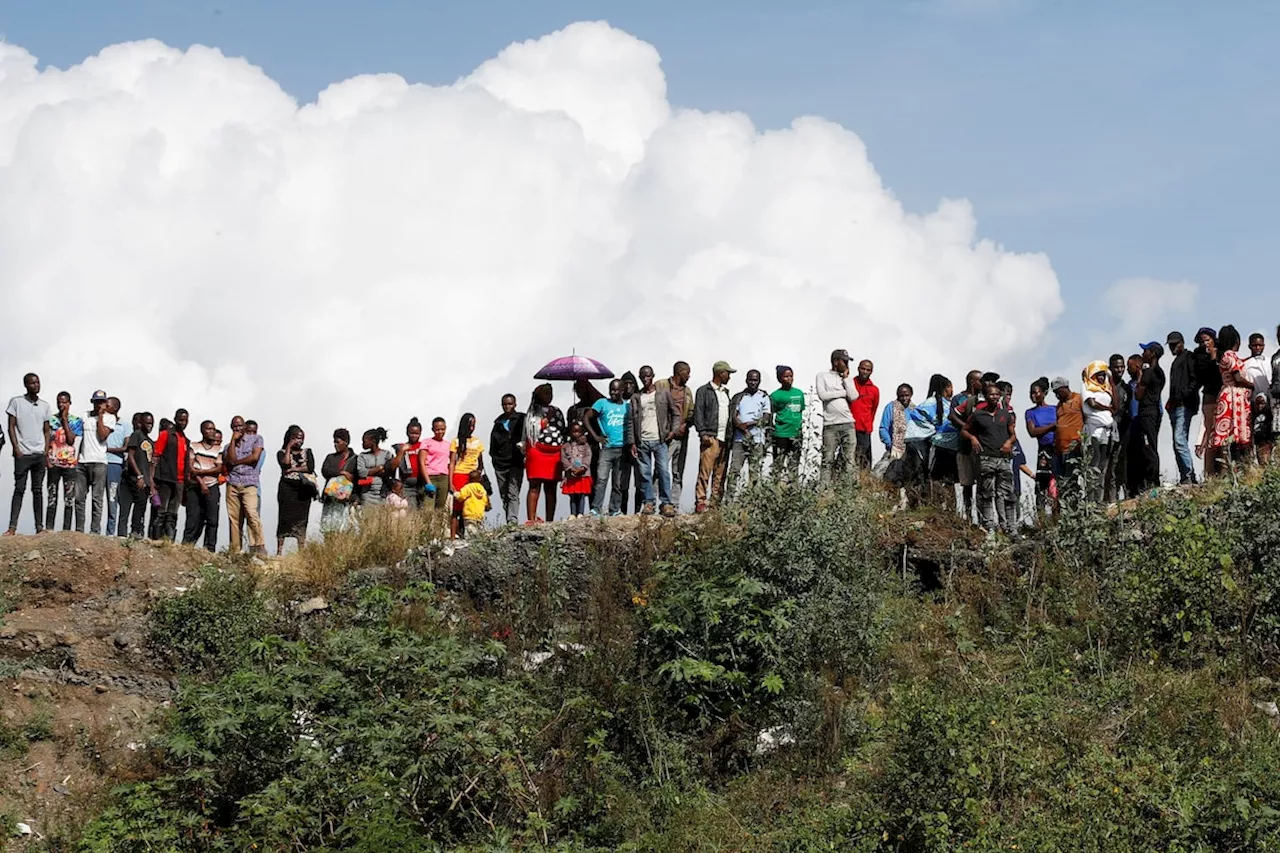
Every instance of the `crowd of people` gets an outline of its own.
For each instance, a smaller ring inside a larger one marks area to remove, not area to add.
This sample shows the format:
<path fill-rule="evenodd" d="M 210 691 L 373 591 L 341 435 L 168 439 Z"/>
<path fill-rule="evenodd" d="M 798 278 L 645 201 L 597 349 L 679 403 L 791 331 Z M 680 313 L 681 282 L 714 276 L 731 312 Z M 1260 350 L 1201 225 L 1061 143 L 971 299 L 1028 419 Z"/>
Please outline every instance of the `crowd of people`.
<path fill-rule="evenodd" d="M 1167 414 L 1179 483 L 1191 484 L 1238 464 L 1269 463 L 1276 435 L 1272 414 L 1280 395 L 1280 352 L 1267 361 L 1264 335 L 1250 334 L 1245 358 L 1239 333 L 1231 325 L 1197 330 L 1192 350 L 1179 331 L 1083 368 L 1077 391 L 1068 377 L 1032 381 L 1023 424 L 1036 447 L 1027 457 L 1018 438 L 1013 386 L 997 373 L 971 370 L 959 394 L 945 375 L 934 374 L 920 403 L 911 384 L 902 383 L 882 409 L 872 360 L 853 363 L 843 348 L 830 353 L 830 369 L 815 376 L 809 401 L 789 365 L 776 367 L 777 389 L 763 391 L 761 371 L 747 370 L 741 390 L 729 390 L 735 370 L 726 360 L 713 363 L 709 381 L 693 389 L 689 364 L 678 361 L 664 380 L 648 365 L 610 381 L 604 394 L 585 378 L 574 382 L 575 403 L 564 412 L 555 404 L 552 384 L 538 385 L 523 412 L 515 395 L 504 395 L 485 444 L 473 413 L 463 414 L 451 438 L 445 418 L 433 418 L 428 438 L 416 416 L 405 427 L 405 441 L 389 444 L 385 428 L 366 429 L 356 450 L 346 429 L 337 429 L 319 469 L 302 427 L 288 426 L 278 451 L 276 554 L 290 537 L 305 545 L 312 505 L 319 500 L 321 530 L 345 529 L 358 519 L 358 507 L 385 504 L 402 513 L 429 506 L 450 516 L 451 537 L 464 537 L 484 523 L 494 496 L 507 523 L 519 522 L 522 491 L 528 525 L 555 518 L 559 493 L 569 497 L 570 515 L 677 514 L 692 443 L 698 447 L 694 510 L 701 513 L 764 476 L 797 483 L 806 442 L 817 442 L 819 484 L 826 485 L 862 469 L 896 486 L 906 504 L 937 494 L 954 496 L 956 509 L 989 529 L 1017 535 L 1022 472 L 1034 483 L 1036 512 L 1052 515 L 1069 495 L 1106 503 L 1139 495 L 1160 483 L 1159 436 Z M 224 500 L 231 550 L 266 554 L 260 507 L 265 446 L 255 421 L 233 416 L 228 441 L 212 420 L 204 420 L 192 438 L 185 408 L 158 422 L 149 411 L 134 412 L 126 426 L 120 399 L 95 390 L 86 415 L 73 414 L 71 394 L 59 391 L 52 408 L 40 395 L 40 378 L 32 372 L 6 408 L 15 479 L 8 533 L 15 535 L 29 483 L 37 533 L 55 527 L 61 494 L 64 530 L 90 531 L 112 535 L 177 540 L 215 550 Z M 1197 414 L 1202 424 L 1194 444 L 1190 433 Z M 885 448 L 873 465 L 873 438 Z"/>

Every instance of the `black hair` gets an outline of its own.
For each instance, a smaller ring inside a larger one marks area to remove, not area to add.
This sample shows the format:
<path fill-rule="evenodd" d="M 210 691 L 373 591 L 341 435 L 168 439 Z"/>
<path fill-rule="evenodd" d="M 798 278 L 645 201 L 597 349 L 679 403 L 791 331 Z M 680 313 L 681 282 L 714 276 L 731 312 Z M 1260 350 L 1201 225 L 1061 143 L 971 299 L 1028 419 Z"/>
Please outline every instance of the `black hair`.
<path fill-rule="evenodd" d="M 513 401 L 518 401 L 518 399 L 514 393 L 507 392 L 509 393 L 504 393 L 500 399 L 504 403 L 507 399 L 511 399 Z"/>
<path fill-rule="evenodd" d="M 904 388 L 908 390 L 909 393 L 914 394 L 914 390 L 909 383 L 901 383 L 896 390 L 900 391 Z"/>
<path fill-rule="evenodd" d="M 432 426 L 438 423 L 442 423 L 447 425 L 447 422 L 445 418 L 440 416 L 436 416 L 432 421 Z"/>
<path fill-rule="evenodd" d="M 408 423 L 406 425 L 406 431 L 411 428 L 416 427 L 421 428 L 421 424 L 417 416 L 412 416 Z"/>
<path fill-rule="evenodd" d="M 340 427 L 334 430 L 333 435 L 333 439 L 340 439 L 350 444 L 350 432 L 345 428 Z"/>
<path fill-rule="evenodd" d="M 248 419 L 243 422 L 246 428 L 250 426 L 256 427 L 260 426 L 256 420 Z"/>
<path fill-rule="evenodd" d="M 456 435 L 457 447 L 457 453 L 461 456 L 465 454 L 468 441 L 473 436 L 475 416 L 471 413 L 466 413 L 461 416 Z"/>
<path fill-rule="evenodd" d="M 1140 362 L 1143 360 L 1143 356 L 1139 353 L 1135 353 L 1130 355 L 1126 362 L 1135 360 Z"/>
<path fill-rule="evenodd" d="M 947 386 L 951 385 L 951 381 L 943 375 L 939 374 L 933 374 L 930 379 L 927 397 L 937 397 L 935 417 L 935 427 L 941 426 L 943 422 L 943 395 Z"/>
<path fill-rule="evenodd" d="M 60 391 L 55 395 L 55 399 L 65 396 L 70 400 L 71 398 L 70 392 L 63 390 L 65 391 Z"/>
<path fill-rule="evenodd" d="M 528 411 L 532 412 L 541 411 L 540 408 L 543 404 L 539 402 L 539 395 L 545 390 L 550 394 L 554 391 L 550 383 L 543 383 L 536 387 L 532 392 L 530 405 Z"/>
<path fill-rule="evenodd" d="M 200 430 L 203 431 L 206 425 L 211 426 L 216 426 L 212 420 L 205 420 L 200 423 Z"/>
<path fill-rule="evenodd" d="M 1234 351 L 1239 348 L 1241 341 L 1239 333 L 1233 325 L 1227 324 L 1220 329 L 1217 337 L 1218 347 L 1220 351 Z"/>
<path fill-rule="evenodd" d="M 1256 332 L 1249 335 L 1249 342 L 1252 343 L 1252 341 L 1256 339 L 1261 340 L 1265 342 L 1265 337 L 1261 332 Z"/>
<path fill-rule="evenodd" d="M 160 419 L 159 426 L 159 430 L 163 432 L 171 429 L 174 425 L 173 421 L 166 417 Z"/>
<path fill-rule="evenodd" d="M 678 361 L 673 364 L 672 374 L 678 373 L 680 368 L 683 367 L 687 369 L 689 368 L 689 364 L 684 361 Z M 1278 333 L 1280 333 L 1280 327 L 1278 327 Z"/>
<path fill-rule="evenodd" d="M 282 449 L 287 447 L 293 435 L 302 432 L 301 427 L 295 424 L 289 426 L 286 430 L 282 443 Z"/>
<path fill-rule="evenodd" d="M 23 375 L 23 384 L 25 385 L 28 380 L 32 378 L 39 379 L 39 375 L 34 372 L 29 372 Z"/>
<path fill-rule="evenodd" d="M 1047 395 L 1050 389 L 1050 386 L 1048 378 L 1043 376 L 1038 378 L 1031 383 L 1031 388 L 1039 388 Z"/>
<path fill-rule="evenodd" d="M 386 440 L 388 436 L 387 431 L 381 427 L 377 427 L 366 430 L 363 434 L 364 437 L 373 437 L 375 444 L 380 444 Z"/>
<path fill-rule="evenodd" d="M 189 418 L 189 411 L 184 408 L 180 408 L 175 411 L 174 418 L 176 418 L 181 415 L 187 415 Z"/>
<path fill-rule="evenodd" d="M 1001 391 L 1003 393 L 1012 395 L 1013 388 L 1012 384 L 1006 380 L 1001 380 L 996 383 L 997 386 Z"/>
<path fill-rule="evenodd" d="M 1114 353 L 1109 357 L 1108 366 L 1112 362 L 1118 359 L 1125 361 L 1125 357 L 1119 353 Z"/>
<path fill-rule="evenodd" d="M 997 383 L 1000 379 L 1000 374 L 995 372 L 988 371 L 982 374 L 981 380 L 984 385 L 988 383 Z"/>

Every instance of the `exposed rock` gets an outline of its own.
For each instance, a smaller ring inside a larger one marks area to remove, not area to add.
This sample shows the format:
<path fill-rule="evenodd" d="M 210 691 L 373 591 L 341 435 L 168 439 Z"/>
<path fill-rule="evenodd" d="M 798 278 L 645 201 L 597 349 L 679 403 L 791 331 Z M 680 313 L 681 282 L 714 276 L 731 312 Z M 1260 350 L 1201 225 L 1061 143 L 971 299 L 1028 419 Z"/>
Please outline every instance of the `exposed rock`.
<path fill-rule="evenodd" d="M 329 609 L 329 605 L 323 597 L 319 596 L 315 596 L 298 604 L 295 609 L 298 615 L 305 616 L 315 612 Z"/>

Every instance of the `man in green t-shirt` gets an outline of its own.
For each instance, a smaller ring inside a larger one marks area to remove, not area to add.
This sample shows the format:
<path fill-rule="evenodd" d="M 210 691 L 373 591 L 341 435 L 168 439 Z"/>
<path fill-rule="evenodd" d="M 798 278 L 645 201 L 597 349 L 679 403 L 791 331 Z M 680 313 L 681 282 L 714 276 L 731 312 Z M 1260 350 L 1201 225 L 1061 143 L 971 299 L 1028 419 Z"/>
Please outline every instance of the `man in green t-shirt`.
<path fill-rule="evenodd" d="M 803 391 L 793 388 L 794 374 L 792 368 L 780 364 L 777 368 L 777 378 L 781 387 L 770 394 L 774 422 L 773 441 L 773 473 L 786 482 L 795 482 L 798 474 L 802 443 L 802 431 L 805 403 Z"/>

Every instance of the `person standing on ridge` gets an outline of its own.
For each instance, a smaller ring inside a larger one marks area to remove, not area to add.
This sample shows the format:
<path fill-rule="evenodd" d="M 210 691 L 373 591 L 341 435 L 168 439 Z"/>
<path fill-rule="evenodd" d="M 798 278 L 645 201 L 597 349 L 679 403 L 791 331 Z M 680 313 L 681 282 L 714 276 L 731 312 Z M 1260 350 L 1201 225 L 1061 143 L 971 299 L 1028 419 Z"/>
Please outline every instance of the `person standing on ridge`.
<path fill-rule="evenodd" d="M 971 412 L 961 430 L 961 441 L 970 445 L 979 468 L 978 491 L 978 508 L 980 524 L 994 534 L 1002 519 L 1005 532 L 1011 536 L 1016 534 L 1016 527 L 1011 514 L 1004 509 L 1013 501 L 1013 447 L 1016 439 L 1015 416 L 1000 398 L 1000 390 L 994 382 L 989 382 L 984 386 L 982 403 L 973 403 Z"/>
<path fill-rule="evenodd" d="M 184 432 L 189 422 L 189 414 L 186 409 L 179 408 L 176 412 L 169 428 L 159 433 L 155 441 L 155 458 L 154 479 L 160 501 L 157 511 L 159 521 L 156 531 L 156 537 L 172 541 L 176 538 L 179 508 L 185 493 L 186 477 L 186 465 L 189 443 Z"/>
<path fill-rule="evenodd" d="M 1160 467 L 1158 437 L 1163 415 L 1162 394 L 1166 384 L 1166 374 L 1158 362 L 1165 352 L 1163 346 L 1154 340 L 1141 345 L 1141 370 L 1135 389 L 1135 395 L 1138 400 L 1137 435 L 1131 442 L 1131 446 L 1140 452 L 1142 459 L 1142 471 L 1141 486 L 1145 489 L 1158 486 L 1160 481 Z M 1130 481 L 1137 484 L 1138 480 L 1131 476 Z"/>
<path fill-rule="evenodd" d="M 526 441 L 525 432 L 526 414 L 517 411 L 518 403 L 515 394 L 503 394 L 500 403 L 502 411 L 494 420 L 490 433 L 489 452 L 496 480 L 496 489 L 504 511 L 505 523 L 518 524 L 520 497 L 526 472 Z M 554 494 L 554 486 L 550 493 Z"/>
<path fill-rule="evenodd" d="M 616 379 L 609 382 L 609 396 L 596 401 L 592 407 L 596 416 L 587 428 L 593 432 L 600 449 L 593 486 L 592 515 L 604 515 L 606 490 L 608 494 L 608 515 L 613 516 L 621 515 L 625 497 L 622 473 L 633 444 L 632 423 L 629 404 L 623 398 L 623 382 Z"/>
<path fill-rule="evenodd" d="M 209 419 L 200 424 L 200 440 L 189 445 L 186 468 L 187 475 L 186 490 L 186 514 L 183 535 L 184 544 L 193 545 L 199 542 L 203 535 L 205 549 L 211 553 L 216 552 L 221 504 L 220 496 L 219 475 L 224 472 L 223 458 L 216 425 Z"/>
<path fill-rule="evenodd" d="M 1173 358 L 1168 372 L 1169 392 L 1165 407 L 1170 417 L 1173 450 L 1179 474 L 1179 485 L 1195 484 L 1194 457 L 1190 442 L 1191 421 L 1200 410 L 1200 394 L 1196 376 L 1194 355 L 1186 348 L 1183 334 L 1177 330 L 1167 333 L 1166 344 Z"/>
<path fill-rule="evenodd" d="M 154 445 L 149 435 L 155 423 L 151 412 L 140 412 L 133 417 L 134 429 L 125 444 L 125 463 L 120 492 L 120 513 L 118 521 L 118 532 L 121 537 L 140 538 L 144 536 L 146 511 L 151 495 L 155 493 L 155 485 L 152 475 L 154 455 Z"/>
<path fill-rule="evenodd" d="M 50 421 L 50 440 L 48 450 L 46 487 L 48 491 L 48 499 L 45 529 L 54 530 L 58 505 L 59 482 L 63 495 L 63 530 L 69 532 L 72 528 L 75 500 L 78 489 L 78 447 L 83 431 L 83 421 L 71 412 L 71 394 L 63 390 L 56 397 L 56 413 Z M 80 521 L 83 530 L 83 516 Z"/>
<path fill-rule="evenodd" d="M 642 500 L 641 514 L 653 514 L 656 505 L 664 517 L 675 516 L 675 509 L 671 495 L 671 482 L 668 449 L 683 413 L 675 404 L 669 391 L 660 390 L 654 381 L 654 369 L 646 364 L 639 369 L 640 388 L 633 396 L 631 402 L 632 430 L 635 441 L 632 447 L 639 465 Z"/>
<path fill-rule="evenodd" d="M 973 503 L 974 487 L 977 480 L 977 457 L 973 455 L 971 442 L 960 440 L 957 447 L 957 474 L 962 493 L 965 519 L 973 521 Z M 949 418 L 957 432 L 963 428 L 965 422 L 982 398 L 983 373 L 975 368 L 966 375 L 966 390 L 953 398 Z"/>
<path fill-rule="evenodd" d="M 711 506 L 718 505 L 723 497 L 732 425 L 730 399 L 727 384 L 732 373 L 736 372 L 726 360 L 713 363 L 712 379 L 698 389 L 695 399 L 694 425 L 699 437 L 700 451 L 695 497 L 695 512 L 704 513 Z"/>
<path fill-rule="evenodd" d="M 231 419 L 231 440 L 223 450 L 224 463 L 228 473 L 226 500 L 230 538 L 229 552 L 233 554 L 240 552 L 242 545 L 241 521 L 242 516 L 248 528 L 248 539 L 251 553 L 265 556 L 266 550 L 260 514 L 259 489 L 260 477 L 258 463 L 264 448 L 262 436 L 247 431 L 247 421 L 238 415 Z"/>
<path fill-rule="evenodd" d="M 1083 422 L 1082 400 L 1079 394 L 1072 391 L 1066 378 L 1058 376 L 1049 385 L 1057 400 L 1055 430 L 1055 474 L 1058 484 L 1058 501 L 1053 511 L 1056 517 L 1059 512 L 1059 507 L 1063 498 L 1079 496 L 1080 490 L 1080 477 L 1079 470 L 1083 454 L 1082 440 Z"/>
<path fill-rule="evenodd" d="M 681 412 L 679 420 L 673 423 L 673 437 L 667 442 L 672 484 L 671 489 L 672 505 L 677 508 L 680 506 L 687 459 L 690 429 L 693 425 L 694 409 L 694 394 L 687 384 L 691 374 L 690 366 L 685 361 L 678 361 L 673 365 L 672 376 L 668 379 L 659 380 L 654 384 L 658 389 L 669 393 L 675 406 Z"/>
<path fill-rule="evenodd" d="M 527 517 L 526 524 L 533 525 L 541 523 L 545 520 L 554 521 L 558 502 L 556 487 L 564 473 L 561 457 L 562 449 L 568 435 L 564 415 L 553 403 L 553 386 L 546 382 L 534 389 L 529 407 L 521 422 L 524 462 L 529 486 L 526 507 Z M 545 516 L 538 516 L 538 501 L 545 493 Z"/>
<path fill-rule="evenodd" d="M 1252 404 L 1252 435 L 1258 463 L 1266 465 L 1270 460 L 1272 448 L 1274 443 L 1272 410 L 1270 403 L 1270 364 L 1263 354 L 1265 349 L 1265 337 L 1260 333 L 1252 333 L 1249 338 L 1248 345 L 1251 357 L 1244 359 L 1246 376 L 1252 380 L 1254 385 Z"/>
<path fill-rule="evenodd" d="M 23 378 L 25 394 L 11 398 L 7 406 L 8 435 L 14 459 L 15 480 L 9 527 L 5 535 L 15 535 L 26 489 L 30 477 L 36 534 L 44 529 L 43 490 L 47 457 L 51 435 L 50 419 L 52 414 L 49 404 L 39 397 L 41 385 L 39 375 L 29 372 Z"/>
<path fill-rule="evenodd" d="M 407 507 L 417 509 L 421 506 L 425 482 L 421 472 L 420 452 L 421 448 L 422 425 L 417 417 L 413 416 L 405 427 L 406 442 L 394 445 L 397 474 L 402 483 L 403 493 Z"/>
<path fill-rule="evenodd" d="M 731 498 L 737 495 L 737 484 L 745 461 L 748 472 L 748 486 L 758 484 L 762 473 L 767 439 L 766 435 L 771 415 L 771 402 L 769 396 L 759 388 L 762 376 L 759 371 L 752 369 L 745 374 L 746 388 L 731 399 L 730 410 L 733 421 L 733 439 L 727 476 L 726 492 Z"/>
<path fill-rule="evenodd" d="M 447 509 L 450 495 L 452 491 L 449 475 L 451 444 L 445 437 L 447 430 L 447 421 L 442 417 L 437 416 L 431 422 L 432 436 L 422 442 L 419 454 L 419 466 L 426 481 L 433 491 L 431 495 L 433 508 L 439 512 Z"/>
<path fill-rule="evenodd" d="M 1030 385 L 1030 399 L 1033 406 L 1025 411 L 1025 423 L 1028 434 L 1037 441 L 1035 475 L 1035 503 L 1037 513 L 1043 517 L 1051 505 L 1049 498 L 1053 481 L 1054 433 L 1057 415 L 1056 408 L 1046 402 L 1049 391 L 1048 377 L 1041 377 Z"/>
<path fill-rule="evenodd" d="M 857 466 L 865 471 L 871 469 L 872 442 L 871 437 L 875 426 L 876 414 L 879 409 L 880 391 L 871 379 L 874 368 L 873 362 L 867 358 L 859 362 L 854 382 L 858 398 L 850 404 L 855 430 L 855 454 Z"/>
<path fill-rule="evenodd" d="M 783 482 L 797 483 L 802 447 L 802 433 L 805 404 L 805 397 L 803 392 L 793 387 L 794 372 L 790 366 L 780 365 L 776 367 L 776 376 L 781 386 L 770 395 L 774 425 L 773 438 L 773 475 Z"/>
<path fill-rule="evenodd" d="M 120 415 L 122 403 L 118 397 L 110 396 L 108 400 L 108 409 L 116 421 L 111 433 L 106 441 L 107 461 L 106 490 L 106 535 L 113 536 L 117 534 L 117 524 L 119 504 L 119 489 L 124 470 L 124 444 L 132 430 L 132 425 L 127 423 Z"/>
<path fill-rule="evenodd" d="M 102 533 L 103 504 L 107 486 L 108 470 L 107 442 L 116 426 L 116 416 L 111 412 L 109 399 L 104 391 L 98 390 L 91 395 L 91 406 L 86 423 L 83 425 L 76 499 L 77 530 L 84 532 L 84 521 L 87 499 L 92 501 L 89 530 L 94 535 Z"/>
<path fill-rule="evenodd" d="M 849 355 L 845 349 L 836 349 L 830 355 L 831 370 L 818 373 L 815 379 L 815 393 L 823 405 L 822 449 L 820 484 L 829 485 L 836 474 L 843 480 L 851 472 L 856 441 L 851 406 L 858 398 L 858 392 L 849 371 Z"/>

